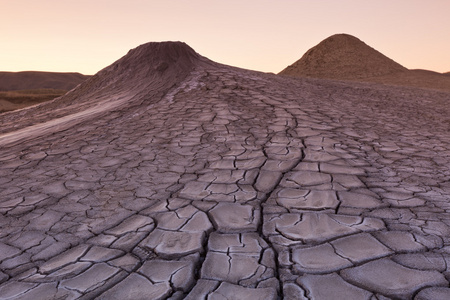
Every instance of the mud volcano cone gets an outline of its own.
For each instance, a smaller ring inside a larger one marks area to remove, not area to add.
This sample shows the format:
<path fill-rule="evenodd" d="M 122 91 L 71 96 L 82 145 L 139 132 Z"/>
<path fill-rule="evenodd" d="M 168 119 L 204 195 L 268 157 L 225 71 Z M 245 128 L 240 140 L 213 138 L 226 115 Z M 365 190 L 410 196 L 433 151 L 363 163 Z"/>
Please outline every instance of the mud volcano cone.
<path fill-rule="evenodd" d="M 307 77 L 347 80 L 363 79 L 377 76 L 381 76 L 398 72 L 407 71 L 407 69 L 366 44 L 357 38 L 347 34 L 336 34 L 324 40 L 320 43 L 306 52 L 301 59 L 284 69 L 280 74 L 285 75 Z"/>

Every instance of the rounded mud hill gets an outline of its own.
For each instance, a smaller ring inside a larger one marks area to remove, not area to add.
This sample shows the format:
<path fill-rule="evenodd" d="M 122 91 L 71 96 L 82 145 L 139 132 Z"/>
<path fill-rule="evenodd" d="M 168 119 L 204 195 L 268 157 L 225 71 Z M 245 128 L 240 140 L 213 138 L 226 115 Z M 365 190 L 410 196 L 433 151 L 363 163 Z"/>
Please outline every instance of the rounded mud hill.
<path fill-rule="evenodd" d="M 109 66 L 103 69 L 93 76 L 91 80 L 87 82 L 85 88 L 95 87 L 95 89 L 108 87 L 132 89 L 150 82 L 173 82 L 181 79 L 190 72 L 201 56 L 185 43 L 181 42 L 150 42 L 137 47 L 129 51 L 126 55 Z"/>
<path fill-rule="evenodd" d="M 118 68 L 133 68 L 133 70 L 137 70 L 143 67 L 146 68 L 151 68 L 158 71 L 164 71 L 171 65 L 175 64 L 181 67 L 190 67 L 201 57 L 193 49 L 183 42 L 150 42 L 137 47 L 129 51 L 125 56 L 114 63 L 111 67 Z"/>
<path fill-rule="evenodd" d="M 322 78 L 344 80 L 350 80 L 361 79 L 407 71 L 407 69 L 366 44 L 357 38 L 347 34 L 336 34 L 324 40 L 320 43 L 306 52 L 301 59 L 280 72 L 281 75 Z"/>

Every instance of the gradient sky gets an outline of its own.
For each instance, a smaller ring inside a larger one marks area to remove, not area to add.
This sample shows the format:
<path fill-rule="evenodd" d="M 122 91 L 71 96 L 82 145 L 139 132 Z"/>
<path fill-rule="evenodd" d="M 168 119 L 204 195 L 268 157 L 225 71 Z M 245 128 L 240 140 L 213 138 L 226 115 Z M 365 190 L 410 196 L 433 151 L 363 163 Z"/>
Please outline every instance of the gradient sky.
<path fill-rule="evenodd" d="M 300 58 L 307 50 L 329 36 L 338 33 L 347 33 L 355 36 L 397 62 L 410 69 L 420 68 L 441 72 L 450 72 L 450 0 L 239 0 L 15 0 L 0 0 L 0 71 L 16 71 L 33 70 L 93 74 L 112 63 L 140 44 L 152 41 L 178 40 L 185 42 L 200 54 L 218 62 L 249 69 L 277 73 Z"/>

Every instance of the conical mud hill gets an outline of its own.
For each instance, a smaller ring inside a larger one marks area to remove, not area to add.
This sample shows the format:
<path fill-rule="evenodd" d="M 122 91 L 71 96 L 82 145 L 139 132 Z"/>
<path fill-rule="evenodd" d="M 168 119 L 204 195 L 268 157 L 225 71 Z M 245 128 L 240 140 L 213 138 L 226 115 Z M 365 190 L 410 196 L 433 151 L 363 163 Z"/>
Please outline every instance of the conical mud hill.
<path fill-rule="evenodd" d="M 348 80 L 361 79 L 407 71 L 407 69 L 366 44 L 357 38 L 347 34 L 336 34 L 324 40 L 320 43 L 306 52 L 300 59 L 279 73 L 283 75 L 322 78 L 344 80 Z"/>
<path fill-rule="evenodd" d="M 181 81 L 191 72 L 195 65 L 201 61 L 207 61 L 207 59 L 203 58 L 190 47 L 184 43 L 180 42 L 164 42 L 160 43 L 152 42 L 140 46 L 129 51 L 126 55 L 107 67 L 100 71 L 72 92 L 70 96 L 58 101 L 57 105 L 60 107 L 62 102 L 73 103 L 72 98 L 77 99 L 76 103 L 80 103 L 80 95 L 82 98 L 81 102 L 85 101 L 92 102 L 97 95 L 103 96 L 113 94 L 119 94 L 131 92 L 137 94 L 142 91 L 148 92 L 155 91 L 163 93 L 177 83 Z"/>
<path fill-rule="evenodd" d="M 347 34 L 337 34 L 328 38 L 309 50 L 297 61 L 280 72 L 279 74 L 296 77 L 308 77 L 339 80 L 345 80 L 365 82 L 372 82 L 390 85 L 416 87 L 441 90 L 446 91 L 450 91 L 450 78 L 449 73 L 440 73 L 424 70 L 409 70 L 366 44 L 357 38 Z"/>
<path fill-rule="evenodd" d="M 160 43 L 150 42 L 131 50 L 123 57 L 99 72 L 63 96 L 48 102 L 23 110 L 18 114 L 6 113 L 0 121 L 0 133 L 7 133 L 12 130 L 16 131 L 11 139 L 17 141 L 22 135 L 17 133 L 17 129 L 34 126 L 26 130 L 28 136 L 33 128 L 40 132 L 52 124 L 60 122 L 59 126 L 71 126 L 75 123 L 79 123 L 105 111 L 109 111 L 113 109 L 119 109 L 125 105 L 130 106 L 144 104 L 149 105 L 153 101 L 157 101 L 178 83 L 183 81 L 197 65 L 212 63 L 212 62 L 196 53 L 191 47 L 181 42 L 164 42 Z"/>

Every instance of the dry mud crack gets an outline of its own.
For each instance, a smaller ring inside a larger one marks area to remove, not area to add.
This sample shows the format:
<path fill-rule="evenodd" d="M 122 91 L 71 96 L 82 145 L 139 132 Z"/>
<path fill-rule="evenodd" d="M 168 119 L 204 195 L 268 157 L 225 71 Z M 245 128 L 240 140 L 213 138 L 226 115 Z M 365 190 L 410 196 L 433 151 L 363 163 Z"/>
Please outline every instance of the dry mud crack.
<path fill-rule="evenodd" d="M 436 91 L 309 79 L 293 79 L 223 66 L 207 60 L 180 43 L 142 45 L 74 91 L 70 97 L 81 99 L 79 106 L 63 98 L 55 102 L 0 116 L 3 134 L 0 138 L 0 299 L 371 299 L 448 299 L 450 295 L 450 161 L 449 108 L 450 94 Z M 37 123 L 53 120 L 43 133 L 33 129 L 30 118 Z M 70 118 L 71 104 L 78 118 Z M 21 131 L 20 139 L 13 139 L 15 130 Z M 66 121 L 59 127 L 58 117 Z M 103 106 L 110 98 L 114 103 Z"/>

